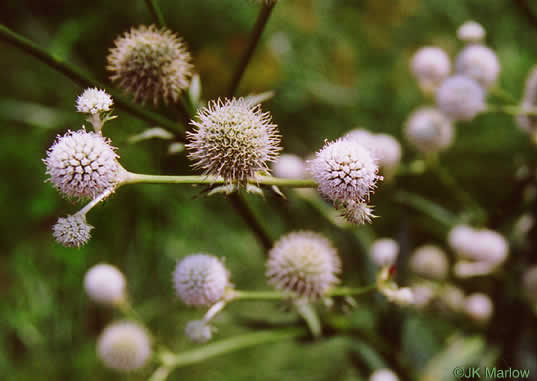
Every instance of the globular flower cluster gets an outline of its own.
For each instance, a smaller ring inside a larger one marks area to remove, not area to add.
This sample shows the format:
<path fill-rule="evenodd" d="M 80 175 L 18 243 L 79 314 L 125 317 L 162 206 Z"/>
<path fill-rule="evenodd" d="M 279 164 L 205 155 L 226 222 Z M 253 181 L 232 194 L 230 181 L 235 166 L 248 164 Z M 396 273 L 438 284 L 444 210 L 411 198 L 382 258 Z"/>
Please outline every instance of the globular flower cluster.
<path fill-rule="evenodd" d="M 492 49 L 480 44 L 472 44 L 463 49 L 456 58 L 455 65 L 457 73 L 466 76 L 475 80 L 484 88 L 488 88 L 495 83 L 500 73 L 501 68 L 498 58 Z"/>
<path fill-rule="evenodd" d="M 126 300 L 126 280 L 122 273 L 114 266 L 107 264 L 98 264 L 89 269 L 86 274 L 84 280 L 84 287 L 89 297 L 94 301 L 98 303 L 115 306 L 119 305 Z"/>
<path fill-rule="evenodd" d="M 275 160 L 272 166 L 273 174 L 277 177 L 289 179 L 302 179 L 307 176 L 306 171 L 306 165 L 303 159 L 296 155 L 292 154 L 282 154 Z"/>
<path fill-rule="evenodd" d="M 457 37 L 462 41 L 468 43 L 477 43 L 485 39 L 486 32 L 482 25 L 474 21 L 471 20 L 464 23 L 458 28 L 457 33 Z"/>
<path fill-rule="evenodd" d="M 471 319 L 480 324 L 484 324 L 488 322 L 492 316 L 494 311 L 494 306 L 492 300 L 486 294 L 480 293 L 475 293 L 466 297 L 464 305 L 464 311 Z"/>
<path fill-rule="evenodd" d="M 389 266 L 394 264 L 398 256 L 399 252 L 399 244 L 395 240 L 388 238 L 381 238 L 374 241 L 370 249 L 369 254 L 373 262 L 379 267 Z"/>
<path fill-rule="evenodd" d="M 70 131 L 58 138 L 54 145 L 48 150 L 47 156 L 44 160 L 50 180 L 55 187 L 66 196 L 78 198 L 93 198 L 104 191 L 115 187 L 122 180 L 123 169 L 117 160 L 118 156 L 108 140 L 99 134 L 81 130 L 77 131 Z"/>
<path fill-rule="evenodd" d="M 196 129 L 188 134 L 189 143 L 185 146 L 190 150 L 188 157 L 195 162 L 192 167 L 203 170 L 206 175 L 222 176 L 229 183 L 244 183 L 259 171 L 269 171 L 268 163 L 274 161 L 281 148 L 279 147 L 280 137 L 277 132 L 277 126 L 273 124 L 269 113 L 263 113 L 259 104 L 254 106 L 242 98 L 234 99 L 211 101 L 207 107 L 198 111 L 196 120 L 191 123 Z"/>
<path fill-rule="evenodd" d="M 123 372 L 129 372 L 137 370 L 143 367 L 150 358 L 152 353 L 150 337 L 144 328 L 138 324 L 130 321 L 119 321 L 107 326 L 98 339 L 97 346 L 97 355 L 106 366 L 112 369 Z"/>
<path fill-rule="evenodd" d="M 195 320 L 188 322 L 185 328 L 185 333 L 188 338 L 193 342 L 198 343 L 203 343 L 207 342 L 211 340 L 213 331 L 213 327 L 209 324 L 202 320 Z"/>
<path fill-rule="evenodd" d="M 170 101 L 177 102 L 183 90 L 189 86 L 192 72 L 191 56 L 182 40 L 171 31 L 165 28 L 159 29 L 153 25 L 148 27 L 143 25 L 131 30 L 115 40 L 115 47 L 110 50 L 107 69 L 112 72 L 111 78 L 121 88 L 134 95 L 136 101 L 146 102 L 152 100 L 154 104 L 158 104 L 161 99 L 166 103 Z"/>
<path fill-rule="evenodd" d="M 65 247 L 79 247 L 88 242 L 91 237 L 91 231 L 94 227 L 87 223 L 85 215 L 75 214 L 62 218 L 61 216 L 52 228 L 54 239 Z"/>
<path fill-rule="evenodd" d="M 226 290 L 231 287 L 228 270 L 226 269 L 221 260 L 216 257 L 205 254 L 194 254 L 186 257 L 177 263 L 173 276 L 174 286 L 178 296 L 185 304 L 193 306 L 210 306 L 224 298 Z"/>
<path fill-rule="evenodd" d="M 427 46 L 418 50 L 411 59 L 410 67 L 420 86 L 426 93 L 433 92 L 444 79 L 450 74 L 451 68 L 451 63 L 448 55 L 443 49 L 431 46 Z"/>
<path fill-rule="evenodd" d="M 77 99 L 76 105 L 77 111 L 81 113 L 92 114 L 96 114 L 110 111 L 113 104 L 113 101 L 111 97 L 106 91 L 95 88 L 87 88 Z"/>
<path fill-rule="evenodd" d="M 438 247 L 433 245 L 424 245 L 415 250 L 409 260 L 409 267 L 414 273 L 420 276 L 437 280 L 442 280 L 447 277 L 449 270 L 449 264 L 446 253 Z"/>
<path fill-rule="evenodd" d="M 412 113 L 407 120 L 404 131 L 407 141 L 419 151 L 426 154 L 432 154 L 437 153 L 446 149 L 452 144 L 454 137 L 454 129 L 451 121 L 442 113 L 438 109 L 430 107 L 421 107 Z"/>
<path fill-rule="evenodd" d="M 472 119 L 479 113 L 485 110 L 485 92 L 478 82 L 473 79 L 463 75 L 457 74 L 445 80 L 438 88 L 436 94 L 436 102 L 441 111 L 453 120 L 457 120 L 468 121 Z"/>
<path fill-rule="evenodd" d="M 341 270 L 341 263 L 336 250 L 328 239 L 319 234 L 307 231 L 291 232 L 281 238 L 270 251 L 266 266 L 266 275 L 270 284 L 278 290 L 295 293 L 300 300 L 314 301 L 326 295 L 339 281 L 337 277 Z"/>

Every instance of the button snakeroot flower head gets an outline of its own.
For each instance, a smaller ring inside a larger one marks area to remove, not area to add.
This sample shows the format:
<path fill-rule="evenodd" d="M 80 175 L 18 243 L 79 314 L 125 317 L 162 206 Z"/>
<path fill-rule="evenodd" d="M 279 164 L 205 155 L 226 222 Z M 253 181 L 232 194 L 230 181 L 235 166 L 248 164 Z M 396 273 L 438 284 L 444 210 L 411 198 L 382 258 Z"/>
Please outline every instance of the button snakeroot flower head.
<path fill-rule="evenodd" d="M 339 281 L 337 276 L 341 270 L 341 263 L 336 250 L 328 239 L 319 234 L 307 231 L 291 232 L 279 239 L 270 251 L 266 266 L 266 275 L 270 284 L 280 291 L 294 292 L 300 300 L 315 301 L 326 295 Z"/>
<path fill-rule="evenodd" d="M 389 266 L 394 264 L 396 260 L 399 253 L 399 247 L 398 243 L 394 240 L 389 238 L 382 238 L 373 242 L 373 243 L 369 251 L 369 254 L 373 262 L 379 267 Z"/>
<path fill-rule="evenodd" d="M 81 113 L 92 114 L 96 114 L 110 111 L 113 104 L 113 101 L 111 97 L 106 91 L 95 88 L 87 88 L 77 99 L 76 105 L 77 111 Z"/>
<path fill-rule="evenodd" d="M 57 222 L 53 227 L 53 235 L 57 242 L 66 247 L 79 247 L 87 243 L 91 237 L 91 231 L 94 227 L 87 223 L 85 215 L 81 214 L 75 214 L 64 217 L 60 217 Z"/>
<path fill-rule="evenodd" d="M 414 273 L 420 276 L 437 280 L 442 280 L 447 277 L 449 269 L 449 263 L 446 255 L 442 249 L 432 245 L 425 245 L 416 249 L 409 260 L 409 267 Z"/>
<path fill-rule="evenodd" d="M 89 298 L 98 303 L 109 305 L 119 305 L 126 300 L 126 280 L 122 273 L 114 266 L 107 264 L 99 264 L 90 268 L 87 272 L 84 278 L 84 287 Z"/>
<path fill-rule="evenodd" d="M 372 373 L 369 379 L 369 381 L 399 381 L 398 377 L 394 372 L 389 369 L 385 368 L 386 369 L 379 369 Z"/>
<path fill-rule="evenodd" d="M 124 170 L 117 160 L 118 156 L 115 152 L 115 148 L 111 146 L 108 140 L 101 135 L 83 130 L 74 132 L 70 131 L 58 138 L 48 151 L 47 156 L 44 160 L 50 180 L 57 189 L 67 197 L 82 198 L 93 198 L 106 190 L 113 188 L 121 181 Z"/>
<path fill-rule="evenodd" d="M 466 76 L 475 80 L 484 88 L 488 88 L 495 83 L 499 75 L 501 67 L 498 58 L 493 50 L 483 45 L 477 44 L 473 44 L 463 49 L 456 58 L 455 67 L 457 73 Z"/>
<path fill-rule="evenodd" d="M 494 308 L 493 302 L 487 295 L 480 293 L 475 293 L 468 296 L 465 301 L 464 306 L 464 311 L 470 318 L 478 323 L 483 324 L 489 321 L 492 316 Z"/>
<path fill-rule="evenodd" d="M 177 102 L 182 91 L 188 87 L 192 74 L 191 56 L 182 40 L 169 30 L 165 28 L 159 29 L 153 25 L 147 27 L 143 25 L 131 30 L 115 40 L 115 47 L 110 50 L 107 69 L 112 72 L 111 79 L 118 83 L 119 87 L 133 94 L 136 101 L 146 102 L 152 100 L 156 106 L 161 98 L 166 104 L 170 101 Z"/>
<path fill-rule="evenodd" d="M 193 167 L 204 171 L 206 175 L 222 176 L 229 183 L 237 182 L 244 183 L 259 171 L 269 171 L 268 163 L 274 161 L 281 148 L 279 147 L 280 137 L 277 132 L 277 126 L 273 124 L 269 113 L 263 113 L 260 105 L 253 106 L 243 98 L 211 101 L 207 107 L 198 111 L 196 120 L 191 123 L 196 129 L 186 134 L 190 142 L 185 146 L 190 150 L 188 157 L 194 161 Z"/>
<path fill-rule="evenodd" d="M 146 330 L 141 326 L 136 323 L 128 321 L 119 321 L 107 326 L 98 339 L 97 346 L 97 355 L 108 368 L 123 372 L 130 372 L 142 368 L 147 362 L 151 356 L 152 352 L 150 338 Z"/>
<path fill-rule="evenodd" d="M 454 129 L 451 121 L 446 116 L 436 109 L 431 107 L 421 107 L 412 113 L 407 120 L 404 131 L 405 136 L 409 143 L 420 152 L 427 154 L 437 153 L 446 149 L 452 144 L 454 136 Z"/>
<path fill-rule="evenodd" d="M 478 82 L 465 76 L 459 75 L 454 75 L 444 81 L 436 91 L 436 101 L 437 105 L 442 112 L 453 120 L 463 120 L 468 121 L 472 119 L 479 113 L 485 110 L 485 92 Z"/>
<path fill-rule="evenodd" d="M 210 324 L 202 320 L 194 320 L 188 322 L 185 328 L 185 333 L 188 338 L 193 342 L 198 343 L 203 343 L 207 342 L 212 339 L 212 335 L 214 328 Z"/>
<path fill-rule="evenodd" d="M 273 172 L 276 177 L 284 178 L 289 179 L 302 179 L 306 177 L 306 165 L 303 159 L 296 155 L 292 154 L 281 154 L 275 161 L 272 166 Z"/>
<path fill-rule="evenodd" d="M 467 21 L 459 27 L 457 31 L 457 35 L 458 39 L 464 42 L 471 43 L 477 43 L 485 39 L 486 32 L 482 25 L 474 21 Z"/>
<path fill-rule="evenodd" d="M 352 224 L 359 225 L 371 223 L 373 218 L 376 218 L 377 216 L 373 214 L 373 206 L 369 205 L 365 202 L 361 201 L 348 201 L 344 207 L 342 215 L 346 220 Z"/>
<path fill-rule="evenodd" d="M 445 51 L 440 48 L 428 46 L 420 49 L 413 55 L 410 65 L 412 73 L 413 73 L 424 92 L 428 93 L 433 91 L 450 73 L 451 69 L 451 65 L 449 57 Z"/>
<path fill-rule="evenodd" d="M 177 263 L 173 276 L 174 286 L 178 297 L 186 304 L 192 306 L 210 306 L 224 298 L 226 290 L 232 286 L 229 279 L 229 273 L 223 264 L 221 260 L 216 257 L 205 254 L 194 254 L 186 257 Z"/>

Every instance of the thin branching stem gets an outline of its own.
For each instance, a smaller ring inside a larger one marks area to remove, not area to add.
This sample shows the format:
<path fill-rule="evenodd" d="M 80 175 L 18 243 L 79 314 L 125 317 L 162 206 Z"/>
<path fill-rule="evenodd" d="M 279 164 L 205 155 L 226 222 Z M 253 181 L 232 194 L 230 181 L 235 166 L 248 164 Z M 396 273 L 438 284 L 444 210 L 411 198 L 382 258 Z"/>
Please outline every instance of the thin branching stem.
<path fill-rule="evenodd" d="M 490 113 L 503 113 L 516 116 L 522 115 L 531 116 L 537 116 L 537 108 L 528 108 L 518 105 L 487 105 L 485 112 Z"/>
<path fill-rule="evenodd" d="M 284 300 L 293 298 L 297 295 L 291 292 L 275 291 L 253 291 L 231 290 L 227 298 L 228 301 L 247 300 L 265 300 L 269 301 L 274 300 Z M 350 287 L 337 287 L 325 293 L 327 297 L 338 296 L 358 296 L 373 291 L 377 289 L 377 284 L 375 283 L 370 285 L 358 288 Z"/>

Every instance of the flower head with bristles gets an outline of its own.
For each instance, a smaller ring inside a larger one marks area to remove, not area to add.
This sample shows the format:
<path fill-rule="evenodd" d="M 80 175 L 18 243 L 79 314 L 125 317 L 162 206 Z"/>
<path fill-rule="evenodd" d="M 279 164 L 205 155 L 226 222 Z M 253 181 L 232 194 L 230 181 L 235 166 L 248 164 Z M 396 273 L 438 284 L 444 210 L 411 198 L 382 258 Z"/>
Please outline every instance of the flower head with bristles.
<path fill-rule="evenodd" d="M 128 321 L 118 321 L 106 327 L 98 339 L 97 346 L 97 355 L 108 368 L 123 372 L 129 372 L 134 371 L 144 366 L 151 356 L 152 352 L 150 338 L 147 332 L 143 327 L 136 323 Z"/>
<path fill-rule="evenodd" d="M 405 136 L 409 143 L 422 153 L 430 154 L 439 152 L 446 149 L 452 144 L 454 136 L 454 129 L 451 121 L 443 114 L 435 108 L 427 107 L 421 107 L 412 113 L 407 120 L 404 132 Z"/>
<path fill-rule="evenodd" d="M 244 183 L 258 171 L 269 171 L 268 163 L 274 161 L 281 148 L 279 147 L 280 137 L 277 132 L 277 126 L 273 124 L 269 113 L 263 113 L 260 105 L 253 106 L 242 98 L 212 101 L 207 107 L 198 111 L 196 120 L 191 123 L 196 129 L 188 134 L 189 143 L 185 146 L 189 149 L 189 158 L 194 161 L 193 167 L 204 171 L 206 175 L 222 176 L 229 183 L 237 182 Z"/>
<path fill-rule="evenodd" d="M 485 110 L 485 92 L 479 84 L 479 83 L 472 79 L 461 75 L 455 75 L 445 80 L 436 91 L 436 102 L 439 108 L 442 112 L 453 120 L 471 120 L 479 113 Z"/>
<path fill-rule="evenodd" d="M 373 218 L 378 217 L 373 214 L 373 206 L 369 205 L 365 202 L 361 202 L 349 201 L 345 206 L 343 212 L 343 216 L 349 223 L 357 225 L 361 225 L 371 223 Z"/>
<path fill-rule="evenodd" d="M 326 295 L 339 281 L 337 276 L 341 270 L 341 263 L 336 250 L 328 239 L 319 234 L 307 231 L 288 233 L 278 241 L 270 251 L 266 266 L 266 275 L 270 284 L 279 290 L 295 293 L 299 299 L 314 301 Z"/>
<path fill-rule="evenodd" d="M 413 56 L 410 64 L 412 73 L 413 73 L 424 92 L 428 93 L 433 91 L 449 74 L 451 70 L 451 65 L 449 57 L 445 51 L 437 47 L 427 46 L 418 50 Z"/>
<path fill-rule="evenodd" d="M 99 264 L 90 268 L 87 272 L 84 278 L 84 287 L 89 298 L 98 303 L 109 305 L 118 305 L 125 301 L 126 295 L 126 281 L 124 275 L 114 266 L 107 264 Z"/>
<path fill-rule="evenodd" d="M 53 235 L 57 242 L 66 247 L 79 247 L 87 243 L 91 237 L 91 230 L 94 228 L 86 222 L 85 215 L 76 214 L 74 215 L 70 215 L 66 217 L 60 217 L 52 229 L 53 231 Z"/>
<path fill-rule="evenodd" d="M 194 254 L 186 257 L 177 263 L 173 276 L 175 290 L 180 299 L 187 305 L 196 306 L 210 306 L 224 298 L 226 290 L 232 286 L 229 279 L 229 273 L 223 264 L 221 260 L 216 257 L 205 254 Z"/>
<path fill-rule="evenodd" d="M 106 91 L 95 88 L 87 88 L 77 99 L 76 105 L 77 111 L 81 113 L 92 114 L 96 114 L 110 111 L 113 104 L 113 101 L 111 97 Z"/>
<path fill-rule="evenodd" d="M 192 342 L 197 343 L 203 343 L 207 342 L 212 339 L 212 335 L 214 328 L 210 324 L 202 320 L 194 320 L 188 322 L 185 328 L 185 334 Z"/>
<path fill-rule="evenodd" d="M 123 169 L 117 160 L 118 156 L 115 152 L 115 148 L 111 146 L 108 140 L 101 135 L 83 130 L 72 132 L 71 130 L 59 138 L 47 152 L 47 157 L 43 160 L 47 168 L 47 172 L 53 185 L 67 197 L 84 198 L 93 198 L 104 191 L 114 187 L 121 181 Z"/>
<path fill-rule="evenodd" d="M 457 73 L 466 76 L 475 80 L 484 88 L 488 88 L 494 84 L 499 75 L 501 68 L 498 58 L 493 50 L 483 45 L 477 44 L 472 44 L 463 49 L 459 54 L 456 59 L 455 65 Z"/>
<path fill-rule="evenodd" d="M 153 25 L 148 27 L 143 25 L 131 30 L 115 40 L 115 47 L 110 50 L 107 69 L 112 72 L 111 78 L 121 88 L 134 95 L 136 101 L 146 102 L 152 100 L 156 106 L 161 98 L 166 104 L 170 101 L 177 102 L 183 90 L 189 86 L 192 73 L 191 57 L 182 40 L 171 31 L 165 28 L 159 29 Z"/>

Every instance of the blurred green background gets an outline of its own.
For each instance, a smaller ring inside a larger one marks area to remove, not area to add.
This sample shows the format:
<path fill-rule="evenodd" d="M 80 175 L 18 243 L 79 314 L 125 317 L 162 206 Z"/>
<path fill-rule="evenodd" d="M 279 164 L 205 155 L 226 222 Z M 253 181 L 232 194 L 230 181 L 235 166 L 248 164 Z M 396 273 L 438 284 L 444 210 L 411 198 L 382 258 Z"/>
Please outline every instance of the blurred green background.
<path fill-rule="evenodd" d="M 263 249 L 224 197 L 200 197 L 200 188 L 168 185 L 141 185 L 125 187 L 89 214 L 88 222 L 96 227 L 90 244 L 78 250 L 59 247 L 50 234 L 55 219 L 77 211 L 77 205 L 63 198 L 47 183 L 42 159 L 57 134 L 82 126 L 83 116 L 75 112 L 74 102 L 82 90 L 68 79 L 19 50 L 0 42 L 0 169 L 5 176 L 0 191 L 2 206 L 0 255 L 0 380 L 146 380 L 150 370 L 126 377 L 105 369 L 95 356 L 95 341 L 105 324 L 121 315 L 89 302 L 82 288 L 84 272 L 95 263 L 110 262 L 125 272 L 132 302 L 156 337 L 175 351 L 196 347 L 183 337 L 185 322 L 203 316 L 203 311 L 187 309 L 174 296 L 170 277 L 176 260 L 191 253 L 204 252 L 225 257 L 235 285 L 241 289 L 265 289 Z M 482 23 L 487 31 L 487 44 L 496 50 L 502 64 L 500 86 L 519 99 L 528 70 L 537 62 L 537 4 L 508 0 L 280 0 L 238 92 L 242 95 L 274 90 L 277 95 L 263 107 L 271 112 L 283 137 L 284 151 L 305 157 L 321 147 L 325 139 L 335 139 L 356 126 L 395 135 L 403 143 L 405 163 L 418 157 L 402 138 L 402 127 L 409 113 L 425 101 L 408 69 L 409 58 L 421 46 L 435 44 L 454 56 L 461 46 L 454 35 L 458 26 L 470 18 Z M 497 314 L 488 328 L 478 328 L 456 317 L 414 311 L 387 305 L 381 296 L 363 296 L 356 308 L 344 314 L 337 311 L 327 313 L 326 335 L 322 339 L 268 345 L 226 355 L 173 372 L 169 380 L 366 380 L 374 367 L 386 366 L 395 369 L 403 380 L 451 381 L 451 370 L 463 354 L 469 363 L 496 362 L 506 367 L 529 367 L 537 381 L 536 348 L 537 332 L 536 315 L 520 300 L 520 271 L 537 260 L 531 239 L 512 249 L 512 256 L 499 277 L 460 284 L 468 292 L 480 290 L 493 295 Z M 374 271 L 365 254 L 368 243 L 375 237 L 393 237 L 402 243 L 401 263 L 405 263 L 409 250 L 425 241 L 445 245 L 446 228 L 422 214 L 395 202 L 394 195 L 401 190 L 418 194 L 461 216 L 466 208 L 428 172 L 420 176 L 397 177 L 393 184 L 382 185 L 374 197 L 378 218 L 371 226 L 343 232 L 330 225 L 309 205 L 289 192 L 288 202 L 271 195 L 247 198 L 273 239 L 293 229 L 310 229 L 326 233 L 341 251 L 345 284 L 364 285 L 374 280 Z M 0 5 L 0 21 L 58 56 L 85 69 L 107 84 L 106 56 L 114 38 L 134 25 L 153 23 L 144 0 L 119 1 L 3 0 Z M 443 164 L 488 212 L 488 222 L 508 236 L 515 218 L 533 205 L 523 204 L 516 174 L 525 168 L 535 168 L 535 148 L 509 115 L 487 114 L 467 123 L 458 123 L 455 145 L 440 157 Z M 258 13 L 259 3 L 246 0 L 159 0 L 169 26 L 187 41 L 202 81 L 204 100 L 224 94 Z M 130 170 L 142 173 L 190 174 L 185 154 L 168 155 L 165 142 L 154 140 L 128 145 L 127 138 L 152 126 L 116 109 L 117 118 L 104 129 L 121 154 L 121 163 Z M 217 320 L 219 339 L 289 320 L 289 314 L 276 304 L 239 302 L 227 308 Z M 172 107 L 158 110 L 171 118 L 178 117 Z M 404 267 L 398 274 L 400 284 L 406 284 Z"/>

